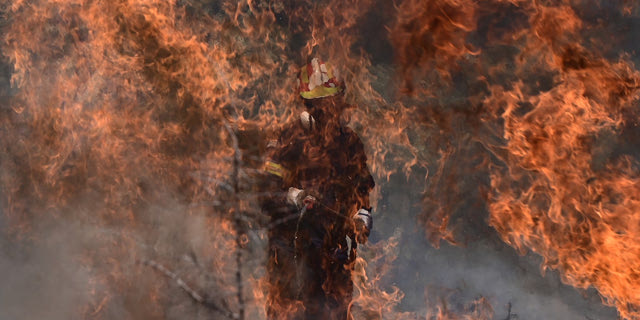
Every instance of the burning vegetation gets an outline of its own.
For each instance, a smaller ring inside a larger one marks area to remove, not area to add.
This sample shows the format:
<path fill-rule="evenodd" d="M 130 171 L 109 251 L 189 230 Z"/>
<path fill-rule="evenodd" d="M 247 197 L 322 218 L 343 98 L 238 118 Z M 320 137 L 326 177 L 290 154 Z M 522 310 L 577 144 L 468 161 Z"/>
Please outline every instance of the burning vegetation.
<path fill-rule="evenodd" d="M 640 166 L 638 112 L 639 80 L 636 25 L 640 24 L 640 8 L 633 1 L 407 0 L 241 0 L 0 0 L 0 272 L 7 289 L 0 290 L 0 319 L 266 319 L 274 300 L 267 254 L 270 236 L 278 226 L 261 208 L 260 200 L 271 194 L 259 187 L 271 134 L 298 120 L 304 108 L 296 82 L 300 68 L 317 56 L 331 63 L 345 85 L 342 97 L 349 106 L 337 119 L 361 141 L 363 155 L 355 161 L 366 163 L 377 186 L 365 195 L 375 221 L 368 243 L 358 247 L 359 255 L 351 261 L 353 288 L 346 304 L 354 319 L 496 319 L 545 318 L 526 314 L 529 296 L 505 300 L 480 290 L 434 284 L 474 254 L 450 246 L 519 253 L 509 261 L 534 261 L 541 269 L 526 273 L 542 284 L 546 270 L 560 278 L 565 289 L 585 295 L 579 307 L 597 302 L 600 309 L 570 311 L 556 318 L 572 319 L 609 316 L 640 320 Z M 310 307 L 301 300 L 277 305 L 276 319 L 287 319 Z M 443 268 L 429 269 L 439 251 L 458 252 Z M 426 253 L 426 264 L 413 263 Z"/>

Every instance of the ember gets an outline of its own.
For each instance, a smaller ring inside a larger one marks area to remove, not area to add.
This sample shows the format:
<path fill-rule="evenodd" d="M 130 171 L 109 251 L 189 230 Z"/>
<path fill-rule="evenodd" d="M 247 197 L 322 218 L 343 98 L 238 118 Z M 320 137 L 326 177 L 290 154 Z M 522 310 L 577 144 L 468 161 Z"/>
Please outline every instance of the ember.
<path fill-rule="evenodd" d="M 0 192 L 0 272 L 4 285 L 0 292 L 0 318 L 15 319 L 289 319 L 312 313 L 359 319 L 562 319 L 607 318 L 640 319 L 640 156 L 637 102 L 640 92 L 636 27 L 640 21 L 640 7 L 634 1 L 408 0 L 306 0 L 134 0 L 112 1 L 64 0 L 4 0 L 0 2 Z M 292 216 L 274 214 L 266 199 L 291 199 Z M 295 282 L 300 289 L 319 290 L 323 303 L 285 288 Z M 281 177 L 282 187 L 264 187 L 265 173 Z M 277 163 L 276 156 L 297 164 Z M 291 249 L 291 261 L 281 254 Z"/>

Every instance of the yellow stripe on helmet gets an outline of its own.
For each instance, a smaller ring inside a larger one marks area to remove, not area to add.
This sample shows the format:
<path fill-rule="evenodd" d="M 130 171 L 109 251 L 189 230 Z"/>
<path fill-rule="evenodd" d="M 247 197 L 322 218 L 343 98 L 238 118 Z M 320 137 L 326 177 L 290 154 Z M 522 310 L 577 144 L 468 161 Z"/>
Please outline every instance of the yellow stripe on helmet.
<path fill-rule="evenodd" d="M 319 98 L 336 95 L 338 93 L 342 91 L 342 88 L 338 87 L 329 87 L 319 86 L 310 91 L 301 91 L 300 94 L 303 98 L 308 99 L 312 99 Z"/>

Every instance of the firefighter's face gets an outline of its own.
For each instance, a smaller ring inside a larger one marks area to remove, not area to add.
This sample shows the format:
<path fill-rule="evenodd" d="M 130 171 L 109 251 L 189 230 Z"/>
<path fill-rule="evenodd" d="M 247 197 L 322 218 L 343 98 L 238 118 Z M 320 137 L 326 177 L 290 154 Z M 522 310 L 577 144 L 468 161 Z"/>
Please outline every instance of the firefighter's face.
<path fill-rule="evenodd" d="M 341 94 L 337 95 L 315 99 L 305 100 L 305 104 L 308 109 L 312 112 L 317 111 L 324 113 L 330 113 L 338 115 L 346 108 L 346 105 Z"/>

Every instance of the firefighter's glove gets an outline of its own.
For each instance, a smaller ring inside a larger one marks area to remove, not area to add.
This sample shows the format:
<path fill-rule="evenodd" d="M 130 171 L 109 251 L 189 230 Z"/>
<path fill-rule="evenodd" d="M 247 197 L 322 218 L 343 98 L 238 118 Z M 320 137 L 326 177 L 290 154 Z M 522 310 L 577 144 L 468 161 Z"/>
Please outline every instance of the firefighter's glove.
<path fill-rule="evenodd" d="M 356 239 L 358 243 L 362 244 L 366 243 L 371 230 L 373 226 L 373 222 L 371 214 L 369 210 L 363 208 L 359 210 L 354 218 L 355 222 L 356 232 Z"/>
<path fill-rule="evenodd" d="M 310 195 L 303 190 L 291 187 L 288 191 L 287 198 L 287 202 L 292 205 L 295 205 L 298 209 L 302 209 L 304 206 L 308 209 L 312 209 L 316 202 L 316 198 Z"/>

